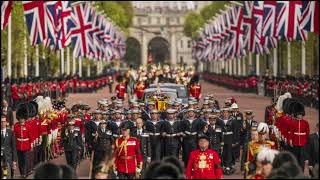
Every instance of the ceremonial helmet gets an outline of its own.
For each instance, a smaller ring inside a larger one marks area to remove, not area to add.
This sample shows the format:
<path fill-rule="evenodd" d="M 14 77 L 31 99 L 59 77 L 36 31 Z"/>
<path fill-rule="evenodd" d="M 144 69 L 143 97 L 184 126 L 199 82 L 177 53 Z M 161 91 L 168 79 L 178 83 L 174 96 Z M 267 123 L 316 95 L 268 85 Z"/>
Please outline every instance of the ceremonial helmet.
<path fill-rule="evenodd" d="M 261 134 L 267 134 L 269 131 L 268 125 L 266 123 L 262 122 L 260 122 L 257 128 L 258 133 Z"/>

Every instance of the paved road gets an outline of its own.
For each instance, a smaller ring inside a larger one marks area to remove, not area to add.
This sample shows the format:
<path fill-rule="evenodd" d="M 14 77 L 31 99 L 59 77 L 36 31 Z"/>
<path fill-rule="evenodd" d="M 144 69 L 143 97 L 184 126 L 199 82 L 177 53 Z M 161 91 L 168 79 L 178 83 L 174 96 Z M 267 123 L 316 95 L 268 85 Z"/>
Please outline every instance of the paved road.
<path fill-rule="evenodd" d="M 264 114 L 265 106 L 269 104 L 270 100 L 269 98 L 250 93 L 246 94 L 238 92 L 214 85 L 206 82 L 202 82 L 203 95 L 210 93 L 214 93 L 216 98 L 219 100 L 220 105 L 222 105 L 225 99 L 232 96 L 235 98 L 239 106 L 240 110 L 245 110 L 250 109 L 254 111 L 256 121 L 264 121 Z M 73 94 L 70 95 L 66 104 L 69 107 L 76 103 L 83 102 L 88 103 L 94 110 L 98 100 L 102 98 L 111 98 L 112 94 L 108 93 L 108 88 L 103 88 L 105 89 L 100 90 L 95 93 L 91 93 Z M 310 126 L 311 131 L 314 132 L 316 123 L 319 121 L 319 112 L 315 109 L 310 108 L 306 108 L 306 119 L 309 120 Z M 78 176 L 82 179 L 87 178 L 89 173 L 89 162 L 90 161 L 86 160 L 82 162 L 77 170 Z M 239 179 L 243 177 L 240 172 L 239 163 L 236 163 L 236 171 L 233 175 L 223 177 L 226 179 Z M 56 159 L 52 160 L 52 162 L 60 164 L 65 164 L 66 162 L 63 156 Z M 32 173 L 28 178 L 28 179 L 32 179 Z"/>

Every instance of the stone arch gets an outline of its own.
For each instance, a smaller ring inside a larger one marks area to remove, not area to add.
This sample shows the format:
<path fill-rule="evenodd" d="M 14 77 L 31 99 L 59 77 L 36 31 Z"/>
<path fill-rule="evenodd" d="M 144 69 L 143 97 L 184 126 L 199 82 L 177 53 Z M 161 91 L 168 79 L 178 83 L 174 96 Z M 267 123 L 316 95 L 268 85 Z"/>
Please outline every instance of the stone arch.
<path fill-rule="evenodd" d="M 153 63 L 159 64 L 157 63 L 170 63 L 170 43 L 165 38 L 160 36 L 156 36 L 151 39 L 150 40 L 148 44 L 148 56 L 150 53 L 151 57 L 152 55 Z"/>
<path fill-rule="evenodd" d="M 127 49 L 126 48 L 126 53 L 124 57 L 124 61 L 129 65 L 131 65 L 135 68 L 140 67 L 138 66 L 142 63 L 141 60 L 142 56 L 141 55 L 141 45 L 138 39 L 137 39 L 133 37 L 128 37 L 126 41 Z"/>

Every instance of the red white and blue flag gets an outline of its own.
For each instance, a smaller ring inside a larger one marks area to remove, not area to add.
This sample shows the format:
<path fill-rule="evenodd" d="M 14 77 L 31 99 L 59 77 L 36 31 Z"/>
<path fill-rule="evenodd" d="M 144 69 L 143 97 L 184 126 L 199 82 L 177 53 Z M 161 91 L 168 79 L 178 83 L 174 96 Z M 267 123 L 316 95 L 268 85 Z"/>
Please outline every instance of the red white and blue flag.
<path fill-rule="evenodd" d="M 263 18 L 262 35 L 264 38 L 264 43 L 262 40 L 261 44 L 266 47 L 271 48 L 276 48 L 277 46 L 276 27 L 276 10 L 277 2 L 275 1 L 264 1 L 263 8 Z"/>
<path fill-rule="evenodd" d="M 70 32 L 72 23 L 71 16 L 72 11 L 71 2 L 69 1 L 58 1 L 56 5 L 56 14 L 55 18 L 56 26 L 56 34 L 57 38 L 56 47 L 58 49 L 66 48 L 71 42 L 71 34 Z"/>
<path fill-rule="evenodd" d="M 307 37 L 306 31 L 302 29 L 301 25 L 302 13 L 302 1 L 277 1 L 276 13 L 277 21 L 277 28 L 276 35 L 280 37 L 282 39 L 284 39 L 288 41 L 297 40 L 302 40 L 306 41 Z"/>
<path fill-rule="evenodd" d="M 74 48 L 73 55 L 76 57 L 86 57 L 90 58 L 90 53 L 93 46 L 92 45 L 92 41 L 90 41 L 90 36 L 92 36 L 91 32 L 92 30 L 92 21 L 91 8 L 89 2 L 84 2 L 86 3 L 80 3 L 73 6 L 72 18 L 71 35 L 72 41 Z"/>
<path fill-rule="evenodd" d="M 301 28 L 303 29 L 310 32 L 314 32 L 318 34 L 319 34 L 319 1 L 302 1 L 303 5 L 302 7 L 302 11 Z"/>
<path fill-rule="evenodd" d="M 1 1 L 1 30 L 4 30 L 6 27 L 8 23 L 10 15 L 11 15 L 11 13 L 13 5 L 13 1 Z"/>

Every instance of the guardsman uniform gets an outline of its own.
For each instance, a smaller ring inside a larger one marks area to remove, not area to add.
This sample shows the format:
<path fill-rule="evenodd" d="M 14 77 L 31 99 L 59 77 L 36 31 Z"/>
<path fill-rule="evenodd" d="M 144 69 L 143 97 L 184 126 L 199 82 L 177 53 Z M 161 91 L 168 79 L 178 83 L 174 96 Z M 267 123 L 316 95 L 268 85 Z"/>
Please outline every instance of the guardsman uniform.
<path fill-rule="evenodd" d="M 163 123 L 161 130 L 161 134 L 163 138 L 164 142 L 163 141 L 164 147 L 164 156 L 174 156 L 178 158 L 180 140 L 180 121 L 172 120 L 164 120 Z M 169 109 L 168 108 L 167 113 L 175 113 L 175 110 Z"/>
<path fill-rule="evenodd" d="M 160 134 L 163 122 L 163 120 L 147 120 L 145 124 L 146 128 L 147 132 L 148 131 L 150 138 L 152 151 L 151 152 L 151 160 L 153 161 L 162 159 L 161 158 L 163 153 L 162 148 L 162 141 Z"/>
<path fill-rule="evenodd" d="M 146 87 L 143 81 L 140 81 L 137 85 L 135 89 L 135 93 L 138 99 L 139 100 L 143 98 L 144 92 L 144 91 Z"/>
<path fill-rule="evenodd" d="M 190 85 L 189 92 L 190 96 L 191 96 L 197 99 L 198 100 L 200 99 L 201 91 L 201 85 L 198 83 L 194 83 Z"/>
<path fill-rule="evenodd" d="M 19 88 L 17 84 L 15 83 L 13 83 L 11 87 L 12 97 L 14 105 L 14 109 L 18 108 L 17 107 L 17 106 L 21 100 L 22 96 L 19 92 Z"/>
<path fill-rule="evenodd" d="M 125 137 L 121 137 L 116 139 L 115 144 L 115 153 L 114 151 L 115 159 L 115 169 L 118 173 L 120 179 L 132 179 L 135 177 L 136 173 L 140 173 L 141 172 L 137 172 L 137 168 L 141 170 L 142 166 L 142 155 L 140 149 L 140 143 L 138 139 L 134 137 L 130 137 L 124 138 Z M 125 125 L 121 128 L 126 129 L 130 129 L 130 127 L 126 125 Z"/>
<path fill-rule="evenodd" d="M 188 164 L 186 167 L 186 178 L 189 179 L 221 179 L 222 177 L 222 173 L 221 162 L 219 156 L 217 152 L 209 148 L 203 150 L 201 149 L 197 149 L 191 152 L 189 157 Z M 200 138 L 205 138 L 209 141 L 209 138 L 205 136 L 200 136 Z"/>
<path fill-rule="evenodd" d="M 79 158 L 78 158 L 80 150 L 84 147 L 83 146 L 81 136 L 81 134 L 73 127 L 74 128 L 70 128 L 71 126 L 75 126 L 75 122 L 73 121 L 71 121 L 71 123 L 70 121 L 66 127 L 65 126 L 62 132 L 62 145 L 64 148 L 67 164 L 76 169 L 76 167 L 78 163 Z"/>
<path fill-rule="evenodd" d="M 18 158 L 18 162 L 20 173 L 25 178 L 28 174 L 28 169 L 27 155 L 30 150 L 31 150 L 32 136 L 32 129 L 28 124 L 24 123 L 25 124 L 20 124 L 18 121 L 14 126 L 14 134 L 16 138 L 16 146 Z M 28 109 L 27 105 L 23 104 L 23 105 L 18 108 L 20 109 L 17 109 L 17 119 L 25 119 L 25 121 L 28 117 Z"/>
<path fill-rule="evenodd" d="M 118 99 L 122 99 L 122 101 L 125 97 L 126 90 L 126 86 L 125 83 L 122 82 L 116 86 L 116 90 L 117 96 Z"/>

